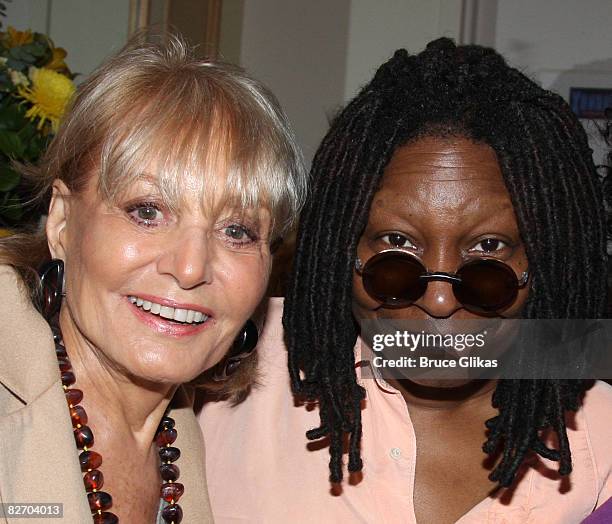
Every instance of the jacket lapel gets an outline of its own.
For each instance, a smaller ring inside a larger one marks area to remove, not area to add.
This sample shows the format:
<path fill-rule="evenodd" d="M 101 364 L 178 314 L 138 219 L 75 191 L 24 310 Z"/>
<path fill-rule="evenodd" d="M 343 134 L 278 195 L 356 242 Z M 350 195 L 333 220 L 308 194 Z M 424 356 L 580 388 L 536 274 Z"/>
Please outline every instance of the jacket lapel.
<path fill-rule="evenodd" d="M 87 522 L 92 518 L 86 497 L 68 412 L 62 389 L 58 381 L 33 401 L 22 408 L 0 418 L 0 486 L 3 502 L 36 503 L 62 503 L 65 522 Z M 18 524 L 23 520 L 7 518 L 7 522 Z"/>
<path fill-rule="evenodd" d="M 181 457 L 176 463 L 182 473 L 178 481 L 185 485 L 185 492 L 179 503 L 183 509 L 186 521 L 207 524 L 213 522 L 206 484 L 205 471 L 204 443 L 202 434 L 193 411 L 193 389 L 185 387 L 180 387 L 174 397 L 168 414 L 175 420 L 178 435 L 176 444 L 181 450 Z"/>
<path fill-rule="evenodd" d="M 8 266 L 0 266 L 0 288 L 2 295 L 0 306 L 0 384 L 3 389 L 0 399 L 0 491 L 3 503 L 63 503 L 64 518 L 71 522 L 86 522 L 91 518 L 82 480 L 70 419 L 60 379 L 51 331 L 47 324 L 34 308 L 18 282 L 17 274 Z M 9 518 L 5 522 L 15 521 Z"/>
<path fill-rule="evenodd" d="M 16 273 L 9 266 L 0 266 L 0 287 L 2 299 L 0 303 L 0 381 L 4 386 L 25 403 L 32 401 L 49 388 L 60 377 L 50 328 L 33 306 L 18 282 Z"/>

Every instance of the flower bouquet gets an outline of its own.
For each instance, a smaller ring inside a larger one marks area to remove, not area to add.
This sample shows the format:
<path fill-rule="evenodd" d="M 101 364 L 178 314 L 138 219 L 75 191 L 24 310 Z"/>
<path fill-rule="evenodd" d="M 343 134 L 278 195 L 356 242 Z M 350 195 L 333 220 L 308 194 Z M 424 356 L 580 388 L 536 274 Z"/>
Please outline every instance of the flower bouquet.
<path fill-rule="evenodd" d="M 28 194 L 19 174 L 13 167 L 12 162 L 37 163 L 58 127 L 59 122 L 74 91 L 73 76 L 65 63 L 66 51 L 55 46 L 46 35 L 29 31 L 18 31 L 10 26 L 6 32 L 0 32 L 0 237 L 4 228 L 14 227 L 19 224 L 34 222 L 38 217 L 37 211 L 24 205 L 28 199 Z"/>

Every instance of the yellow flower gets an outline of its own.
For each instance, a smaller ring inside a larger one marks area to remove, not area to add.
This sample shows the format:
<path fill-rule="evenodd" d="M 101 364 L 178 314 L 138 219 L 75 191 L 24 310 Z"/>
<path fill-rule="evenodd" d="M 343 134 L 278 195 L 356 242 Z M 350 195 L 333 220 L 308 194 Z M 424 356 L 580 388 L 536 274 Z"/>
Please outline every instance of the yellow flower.
<path fill-rule="evenodd" d="M 19 95 L 34 105 L 26 112 L 26 116 L 32 120 L 40 118 L 37 128 L 40 130 L 48 119 L 51 123 L 53 132 L 56 132 L 67 105 L 75 89 L 74 83 L 68 77 L 51 70 L 47 69 L 30 68 L 30 75 L 32 83 L 30 88 L 22 87 L 17 88 Z"/>
<path fill-rule="evenodd" d="M 45 66 L 45 68 L 58 71 L 63 70 L 68 70 L 67 64 L 65 63 L 64 58 L 68 55 L 64 48 L 56 47 L 52 47 L 52 57 L 49 62 Z"/>
<path fill-rule="evenodd" d="M 19 46 L 28 44 L 33 42 L 33 35 L 31 30 L 23 31 L 19 31 L 9 25 L 6 35 L 5 33 L 5 43 L 8 48 L 18 47 Z"/>

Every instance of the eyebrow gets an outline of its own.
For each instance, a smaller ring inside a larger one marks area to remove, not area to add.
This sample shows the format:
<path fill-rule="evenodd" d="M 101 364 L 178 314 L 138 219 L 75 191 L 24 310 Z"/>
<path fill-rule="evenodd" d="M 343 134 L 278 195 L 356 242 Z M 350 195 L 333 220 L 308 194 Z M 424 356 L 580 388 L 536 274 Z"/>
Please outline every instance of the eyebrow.
<path fill-rule="evenodd" d="M 143 172 L 145 173 L 141 173 L 136 176 L 135 181 L 143 181 L 159 189 L 159 177 L 156 176 L 149 173 Z"/>

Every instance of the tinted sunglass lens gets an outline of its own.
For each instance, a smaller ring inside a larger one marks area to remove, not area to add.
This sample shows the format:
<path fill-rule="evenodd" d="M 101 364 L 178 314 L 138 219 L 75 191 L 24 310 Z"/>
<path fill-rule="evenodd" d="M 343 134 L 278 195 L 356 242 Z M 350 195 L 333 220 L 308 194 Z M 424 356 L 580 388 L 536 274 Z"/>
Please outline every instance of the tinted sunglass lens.
<path fill-rule="evenodd" d="M 495 260 L 478 260 L 466 264 L 458 271 L 457 276 L 461 279 L 460 283 L 454 284 L 454 292 L 458 300 L 468 308 L 487 313 L 492 313 L 501 311 L 513 303 L 516 299 L 518 291 L 517 278 L 513 270 L 503 263 Z"/>
<path fill-rule="evenodd" d="M 399 252 L 382 252 L 369 259 L 364 268 L 362 274 L 363 284 L 366 291 L 370 296 L 384 305 L 394 307 L 400 307 L 408 305 L 418 299 L 425 291 L 427 283 L 421 280 L 420 276 L 426 272 L 423 265 L 415 258 L 405 253 Z"/>

